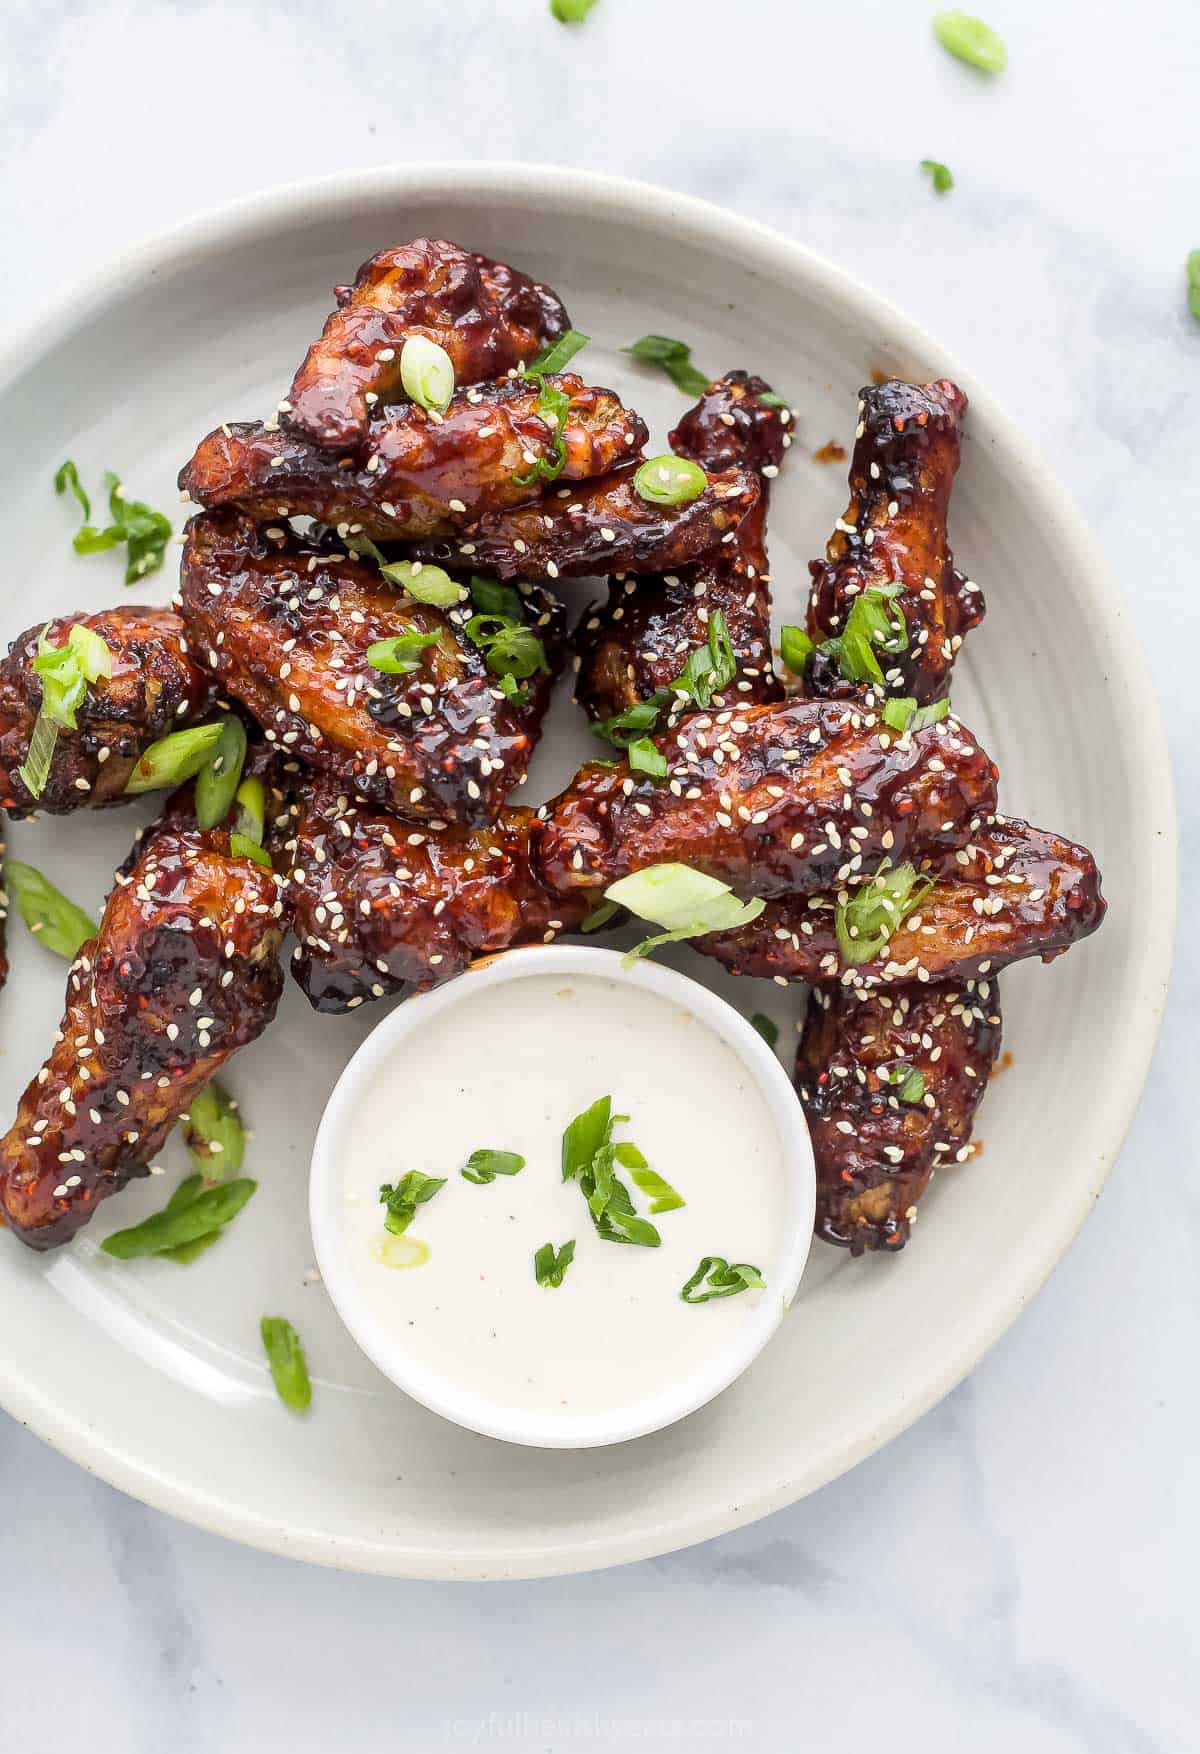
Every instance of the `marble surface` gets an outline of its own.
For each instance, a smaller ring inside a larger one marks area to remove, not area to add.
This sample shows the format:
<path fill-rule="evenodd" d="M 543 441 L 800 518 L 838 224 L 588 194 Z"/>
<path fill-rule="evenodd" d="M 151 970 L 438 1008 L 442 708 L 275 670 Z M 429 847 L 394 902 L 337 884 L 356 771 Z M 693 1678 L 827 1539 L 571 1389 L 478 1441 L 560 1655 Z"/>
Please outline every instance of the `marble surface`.
<path fill-rule="evenodd" d="M 1097 1212 L 1037 1303 L 952 1397 L 888 1449 L 810 1500 L 713 1544 L 604 1575 L 517 1585 L 433 1586 L 333 1574 L 266 1557 L 177 1524 L 99 1484 L 0 1415 L 0 1744 L 8 1754 L 162 1754 L 500 1746 L 537 1750 L 636 1743 L 650 1749 L 844 1750 L 970 1746 L 979 1754 L 1187 1754 L 1200 1746 L 1196 1361 L 1200 1351 L 1200 1157 L 1188 1084 L 1200 1004 L 1195 952 L 1184 943 L 1161 1047 L 1140 1115 Z M 1185 0 L 1142 0 L 1135 17 L 1075 0 L 988 0 L 988 16 L 1009 41 L 1010 72 L 989 84 L 943 56 L 930 39 L 927 7 L 854 0 L 816 11 L 771 0 L 601 1 L 583 29 L 555 25 L 542 0 L 261 4 L 10 0 L 0 8 L 0 323 L 140 234 L 260 185 L 356 165 L 456 156 L 538 159 L 642 176 L 735 206 L 841 261 L 914 313 L 1003 398 L 1091 517 L 1131 601 L 1166 710 L 1181 789 L 1185 923 L 1198 906 L 1194 548 L 1175 528 L 1198 489 L 1200 330 L 1185 311 L 1182 261 L 1200 242 L 1194 130 L 1200 23 Z M 915 168 L 928 155 L 951 164 L 958 187 L 939 200 Z"/>

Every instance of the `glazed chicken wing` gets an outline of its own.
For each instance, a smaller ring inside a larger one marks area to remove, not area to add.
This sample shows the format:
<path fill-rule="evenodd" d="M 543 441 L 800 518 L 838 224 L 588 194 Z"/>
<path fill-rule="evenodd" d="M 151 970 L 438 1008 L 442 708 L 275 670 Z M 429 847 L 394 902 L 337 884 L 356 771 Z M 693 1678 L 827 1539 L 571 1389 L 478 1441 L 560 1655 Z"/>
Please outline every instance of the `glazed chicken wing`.
<path fill-rule="evenodd" d="M 568 371 L 545 380 L 571 397 L 559 427 L 540 414 L 538 383 L 520 377 L 457 394 L 443 416 L 434 417 L 414 403 L 380 408 L 369 422 L 355 457 L 322 449 L 274 424 L 242 423 L 221 426 L 206 436 L 179 476 L 179 486 L 194 502 L 207 507 L 234 504 L 260 520 L 304 514 L 332 527 L 349 525 L 379 542 L 455 534 L 482 516 L 541 501 L 543 485 L 539 464 L 554 457 L 561 442 L 564 483 L 602 477 L 616 465 L 639 456 L 646 437 L 645 425 L 612 392 L 590 386 Z"/>
<path fill-rule="evenodd" d="M 136 762 L 149 745 L 173 729 L 179 729 L 202 717 L 215 699 L 215 682 L 193 659 L 181 617 L 166 610 L 128 605 L 91 615 L 73 614 L 30 628 L 13 642 L 0 667 L 0 804 L 16 818 L 38 811 L 62 815 L 83 807 L 119 803 Z M 49 646 L 62 646 L 77 623 L 104 639 L 112 659 L 112 677 L 91 683 L 76 712 L 77 730 L 60 730 L 45 787 L 35 800 L 17 772 L 28 757 L 30 740 L 42 700 L 42 679 L 32 666 L 43 634 Z"/>
<path fill-rule="evenodd" d="M 908 1240 L 919 1200 L 936 1167 L 968 1159 L 973 1119 L 1001 1045 L 1001 1015 L 993 984 L 985 981 L 963 989 L 945 985 L 863 994 L 847 989 L 813 992 L 796 1062 L 796 1087 L 808 1121 L 817 1169 L 816 1234 L 857 1254 L 873 1249 L 898 1250 Z"/>
<path fill-rule="evenodd" d="M 892 599 L 907 627 L 907 649 L 880 658 L 888 693 L 930 702 L 948 692 L 950 671 L 964 635 L 983 618 L 985 604 L 978 588 L 954 567 L 947 540 L 947 509 L 959 458 L 960 428 L 967 404 L 965 395 L 948 379 L 922 386 L 892 380 L 861 390 L 858 432 L 850 469 L 850 501 L 828 544 L 825 561 L 809 564 L 813 579 L 807 630 L 817 644 L 842 635 L 856 598 L 872 587 L 902 587 Z M 845 682 L 834 659 L 819 651 L 810 659 L 809 692 L 827 695 L 856 694 L 860 685 Z"/>
<path fill-rule="evenodd" d="M 601 889 L 634 870 L 660 862 L 689 863 L 746 896 L 813 892 L 873 870 L 885 856 L 897 862 L 965 844 L 994 812 L 996 769 L 968 731 L 953 716 L 902 739 L 881 737 L 872 718 L 838 702 L 798 702 L 715 714 L 695 713 L 655 743 L 668 762 L 668 778 L 658 783 L 624 764 L 584 766 L 569 789 L 544 809 L 537 859 L 541 878 L 559 894 Z"/>
<path fill-rule="evenodd" d="M 1016 962 L 1037 957 L 1049 962 L 1099 927 L 1106 911 L 1096 862 L 1087 849 L 1014 818 L 998 817 L 981 828 L 965 847 L 921 863 L 933 884 L 875 957 L 856 963 L 845 962 L 835 928 L 836 909 L 848 892 L 776 898 L 749 926 L 695 940 L 692 947 L 720 961 L 734 974 L 824 985 L 840 984 L 862 989 L 915 982 L 975 980 Z"/>
<path fill-rule="evenodd" d="M 170 1130 L 232 1053 L 255 1039 L 273 1018 L 283 983 L 277 950 L 287 924 L 279 879 L 252 859 L 232 856 L 225 826 L 202 832 L 194 822 L 190 787 L 174 798 L 165 815 L 133 852 L 108 899 L 97 937 L 83 946 L 68 975 L 66 1012 L 49 1060 L 22 1095 L 14 1124 L 0 1143 L 0 1213 L 20 1239 L 36 1250 L 64 1243 L 90 1218 L 99 1202 L 145 1171 Z"/>
<path fill-rule="evenodd" d="M 676 569 L 707 554 L 723 542 L 734 542 L 739 521 L 758 503 L 761 487 L 751 471 L 733 469 L 710 475 L 707 489 L 689 503 L 657 506 L 640 497 L 634 486 L 635 468 L 625 468 L 575 490 L 561 486 L 536 503 L 482 518 L 453 541 L 430 541 L 416 545 L 417 557 L 441 564 L 471 565 L 503 579 L 551 579 L 602 574 L 612 570 L 650 573 Z"/>
<path fill-rule="evenodd" d="M 373 256 L 361 266 L 352 285 L 335 288 L 337 305 L 295 376 L 284 412 L 285 424 L 315 445 L 336 450 L 352 448 L 364 439 L 372 406 L 400 395 L 400 357 L 405 339 L 419 334 L 445 348 L 451 359 L 459 386 L 483 382 L 530 363 L 570 327 L 568 315 L 554 291 L 508 266 L 444 240 L 421 238 Z"/>
<path fill-rule="evenodd" d="M 551 941 L 560 930 L 576 928 L 589 908 L 585 896 L 553 897 L 538 881 L 529 862 L 533 811 L 514 808 L 503 810 L 492 828 L 450 827 L 437 832 L 416 832 L 392 816 L 371 812 L 327 786 L 305 801 L 291 852 L 289 890 L 298 941 L 291 972 L 316 1010 L 341 1011 L 411 987 L 427 987 L 457 975 L 478 957 L 523 944 Z"/>
<path fill-rule="evenodd" d="M 672 450 L 713 472 L 744 466 L 759 474 L 760 500 L 739 523 L 735 542 L 719 544 L 707 559 L 680 570 L 655 577 L 617 575 L 609 579 L 607 603 L 585 610 L 573 638 L 579 666 L 575 697 L 593 720 L 606 720 L 672 686 L 692 650 L 708 641 L 710 617 L 719 610 L 725 621 L 736 669 L 730 682 L 712 693 L 713 706 L 761 704 L 783 697 L 771 658 L 771 604 L 764 535 L 769 481 L 777 473 L 789 439 L 790 414 L 759 399 L 769 388 L 763 380 L 737 370 L 714 382 L 671 434 Z M 687 710 L 680 698 L 675 711 Z"/>
<path fill-rule="evenodd" d="M 474 613 L 470 606 L 443 610 L 411 600 L 386 582 L 375 565 L 355 558 L 335 544 L 315 544 L 280 526 L 260 527 L 234 510 L 195 517 L 189 525 L 182 567 L 182 607 L 192 637 L 223 685 L 255 715 L 272 744 L 371 804 L 392 808 L 416 822 L 492 821 L 511 789 L 522 778 L 539 733 L 561 640 L 562 612 L 546 595 L 532 590 L 521 602 L 545 653 L 546 673 L 533 674 L 507 694 L 466 631 Z M 417 639 L 408 673 L 383 673 L 368 658 L 374 643 L 406 636 Z"/>

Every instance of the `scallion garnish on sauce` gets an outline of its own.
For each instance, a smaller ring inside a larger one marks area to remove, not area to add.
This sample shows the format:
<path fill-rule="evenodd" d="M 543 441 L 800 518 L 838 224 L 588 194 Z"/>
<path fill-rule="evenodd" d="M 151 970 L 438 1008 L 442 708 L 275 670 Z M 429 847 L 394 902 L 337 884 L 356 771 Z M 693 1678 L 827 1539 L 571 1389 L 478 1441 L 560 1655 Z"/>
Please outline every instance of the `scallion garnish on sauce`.
<path fill-rule="evenodd" d="M 571 361 L 590 341 L 591 337 L 573 328 L 547 346 L 528 368 L 528 375 L 557 373 L 563 371 Z"/>
<path fill-rule="evenodd" d="M 386 1207 L 385 1227 L 391 1234 L 400 1235 L 406 1231 L 418 1207 L 432 1199 L 445 1184 L 446 1178 L 430 1177 L 419 1171 L 409 1171 L 395 1184 L 381 1184 L 379 1191 L 379 1199 Z"/>
<path fill-rule="evenodd" d="M 850 965 L 870 961 L 881 952 L 900 925 L 915 909 L 932 886 L 932 878 L 920 877 L 911 862 L 892 867 L 884 866 L 844 902 L 839 902 L 835 917 L 835 929 L 843 960 Z"/>
<path fill-rule="evenodd" d="M 400 375 L 403 388 L 412 401 L 427 411 L 439 415 L 443 413 L 452 399 L 455 388 L 454 368 L 449 354 L 437 343 L 422 335 L 412 334 L 403 343 L 400 359 Z"/>
<path fill-rule="evenodd" d="M 593 1225 L 602 1241 L 645 1247 L 659 1247 L 662 1240 L 656 1227 L 638 1216 L 628 1189 L 615 1174 L 615 1165 L 622 1150 L 645 1166 L 645 1160 L 635 1147 L 613 1144 L 613 1126 L 629 1117 L 612 1115 L 610 1096 L 604 1096 L 574 1118 L 564 1132 L 562 1144 L 562 1180 L 576 1180 L 587 1202 Z M 663 1183 L 669 1194 L 675 1192 Z"/>
<path fill-rule="evenodd" d="M 903 588 L 899 582 L 869 587 L 854 599 L 843 633 L 822 643 L 820 650 L 836 659 L 842 674 L 847 680 L 883 686 L 885 678 L 876 655 L 877 649 L 891 656 L 906 651 L 909 643 L 907 619 L 896 600 Z"/>
<path fill-rule="evenodd" d="M 60 891 L 35 866 L 9 859 L 3 867 L 5 884 L 29 930 L 51 951 L 72 961 L 86 942 L 97 934 L 98 927 L 94 920 Z"/>
<path fill-rule="evenodd" d="M 786 668 L 794 674 L 803 675 L 808 660 L 814 648 L 814 643 L 806 631 L 798 626 L 785 624 L 781 629 L 781 657 Z"/>
<path fill-rule="evenodd" d="M 525 377 L 538 386 L 537 415 L 550 430 L 553 442 L 551 452 L 535 459 L 528 473 L 514 477 L 515 484 L 522 487 L 531 485 L 538 480 L 553 482 L 560 476 L 566 464 L 567 456 L 563 428 L 572 401 L 569 393 L 540 373 L 528 372 Z"/>
<path fill-rule="evenodd" d="M 232 806 L 239 787 L 247 749 L 247 736 L 241 720 L 235 714 L 229 714 L 220 722 L 220 733 L 212 753 L 197 775 L 194 796 L 197 823 L 201 829 L 208 830 L 224 820 Z"/>
<path fill-rule="evenodd" d="M 112 654 L 105 640 L 81 622 L 71 626 L 62 645 L 51 645 L 45 627 L 39 636 L 38 651 L 31 666 L 42 682 L 42 699 L 25 760 L 17 771 L 30 796 L 36 799 L 43 791 L 48 780 L 59 731 L 77 729 L 76 710 L 83 701 L 89 684 L 112 677 Z"/>
<path fill-rule="evenodd" d="M 685 1303 L 698 1304 L 738 1294 L 747 1290 L 765 1288 L 765 1281 L 759 1269 L 748 1263 L 730 1263 L 722 1257 L 706 1256 L 680 1290 L 679 1296 Z"/>
<path fill-rule="evenodd" d="M 949 700 L 944 698 L 919 708 L 915 697 L 893 697 L 884 703 L 881 716 L 887 726 L 901 734 L 919 731 L 939 722 L 949 713 Z"/>
<path fill-rule="evenodd" d="M 537 1284 L 544 1288 L 561 1288 L 566 1271 L 574 1257 L 575 1243 L 573 1238 L 561 1245 L 557 1251 L 549 1241 L 536 1250 L 534 1257 L 534 1271 Z"/>
<path fill-rule="evenodd" d="M 958 11 L 944 11 L 934 15 L 933 28 L 939 42 L 952 55 L 981 71 L 992 74 L 1002 72 L 1008 63 L 1004 42 L 993 29 L 977 17 Z"/>
<path fill-rule="evenodd" d="M 195 776 L 210 758 L 222 736 L 222 723 L 213 723 L 172 732 L 148 747 L 136 763 L 124 788 L 126 795 L 136 795 L 152 790 L 176 786 Z"/>
<path fill-rule="evenodd" d="M 207 1181 L 216 1182 L 241 1169 L 244 1161 L 245 1135 L 237 1104 L 214 1080 L 202 1089 L 192 1101 L 184 1125 L 184 1141 L 195 1163 Z"/>
<path fill-rule="evenodd" d="M 480 1148 L 471 1153 L 466 1165 L 459 1171 L 464 1179 L 478 1185 L 490 1184 L 499 1176 L 514 1176 L 525 1167 L 526 1160 L 519 1154 L 507 1151 L 484 1148 Z"/>
<path fill-rule="evenodd" d="M 694 462 L 668 453 L 645 460 L 636 472 L 633 485 L 639 496 L 648 503 L 664 506 L 674 506 L 690 502 L 700 496 L 707 488 L 708 478 L 704 470 Z"/>
<path fill-rule="evenodd" d="M 930 175 L 934 190 L 939 193 L 949 192 L 954 186 L 954 179 L 948 167 L 944 163 L 927 159 L 920 161 L 920 169 Z"/>
<path fill-rule="evenodd" d="M 371 643 L 366 652 L 367 663 L 383 674 L 408 675 L 421 668 L 424 650 L 438 643 L 440 636 L 437 632 L 410 632 Z"/>

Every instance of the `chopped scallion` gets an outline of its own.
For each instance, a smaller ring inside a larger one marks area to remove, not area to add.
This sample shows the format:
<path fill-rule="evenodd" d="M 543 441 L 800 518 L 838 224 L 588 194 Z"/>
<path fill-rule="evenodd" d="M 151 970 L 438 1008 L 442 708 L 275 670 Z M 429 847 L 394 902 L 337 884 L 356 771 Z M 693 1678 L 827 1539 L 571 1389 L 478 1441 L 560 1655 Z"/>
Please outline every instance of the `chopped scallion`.
<path fill-rule="evenodd" d="M 453 397 L 455 386 L 454 368 L 449 354 L 437 343 L 420 334 L 412 334 L 403 343 L 400 359 L 400 375 L 403 388 L 412 401 L 429 412 L 440 414 L 444 412 Z"/>

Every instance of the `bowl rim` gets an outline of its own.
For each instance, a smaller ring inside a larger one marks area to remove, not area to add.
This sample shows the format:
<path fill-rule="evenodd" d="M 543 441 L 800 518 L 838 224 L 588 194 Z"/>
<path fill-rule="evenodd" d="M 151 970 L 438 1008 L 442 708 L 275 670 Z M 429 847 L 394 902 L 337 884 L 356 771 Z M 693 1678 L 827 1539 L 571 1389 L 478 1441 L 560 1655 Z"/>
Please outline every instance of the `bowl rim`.
<path fill-rule="evenodd" d="M 328 219 L 349 205 L 361 212 L 413 197 L 491 199 L 505 206 L 547 202 L 617 212 L 736 256 L 755 256 L 839 301 L 870 331 L 878 330 L 966 388 L 975 420 L 1024 463 L 1029 494 L 1089 575 L 1096 612 L 1107 633 L 1112 667 L 1135 706 L 1124 733 L 1134 745 L 1156 831 L 1144 848 L 1139 914 L 1141 965 L 1136 994 L 1121 1019 L 1125 1037 L 1124 1077 L 1097 1094 L 1088 1116 L 1096 1147 L 1059 1221 L 1032 1234 L 1025 1267 L 949 1335 L 938 1366 L 863 1426 L 852 1442 L 814 1455 L 763 1490 L 657 1520 L 634 1534 L 490 1547 L 482 1561 L 472 1548 L 432 1548 L 364 1534 L 332 1537 L 320 1527 L 235 1505 L 199 1484 L 181 1483 L 133 1450 L 93 1434 L 87 1423 L 43 1392 L 36 1375 L 0 1355 L 0 1406 L 82 1467 L 148 1504 L 209 1530 L 271 1552 L 339 1568 L 414 1578 L 490 1579 L 547 1576 L 635 1561 L 712 1538 L 785 1507 L 844 1473 L 910 1426 L 960 1382 L 1035 1296 L 1073 1240 L 1112 1169 L 1140 1101 L 1160 1028 L 1170 978 L 1177 906 L 1177 819 L 1168 740 L 1144 652 L 1103 554 L 1080 512 L 1023 431 L 938 342 L 888 298 L 824 256 L 765 225 L 697 197 L 633 179 L 521 161 L 474 162 L 467 160 L 376 166 L 269 186 L 206 209 L 119 251 L 95 273 L 81 276 L 0 350 L 0 392 L 86 319 L 122 302 L 139 284 L 175 266 L 250 240 L 272 227 Z"/>
<path fill-rule="evenodd" d="M 711 1402 L 745 1372 L 776 1333 L 797 1291 L 811 1248 L 815 1206 L 815 1166 L 807 1122 L 785 1068 L 751 1023 L 723 997 L 670 965 L 644 960 L 628 962 L 622 952 L 598 945 L 538 944 L 514 949 L 466 970 L 462 976 L 407 1000 L 381 1019 L 347 1062 L 325 1106 L 313 1145 L 309 1186 L 309 1216 L 316 1261 L 332 1305 L 350 1336 L 384 1376 L 408 1396 L 461 1427 L 520 1446 L 559 1449 L 592 1448 L 625 1442 L 665 1428 Z M 408 1368 L 402 1341 L 385 1327 L 360 1289 L 349 1262 L 346 1234 L 341 1223 L 342 1143 L 346 1123 L 368 1088 L 413 1033 L 483 991 L 550 974 L 557 978 L 602 980 L 659 997 L 687 1012 L 730 1048 L 764 1099 L 781 1147 L 789 1222 L 769 1270 L 768 1286 L 750 1320 L 719 1341 L 705 1364 L 682 1383 L 667 1384 L 624 1409 L 557 1422 L 553 1414 L 502 1408 L 417 1362 Z"/>

